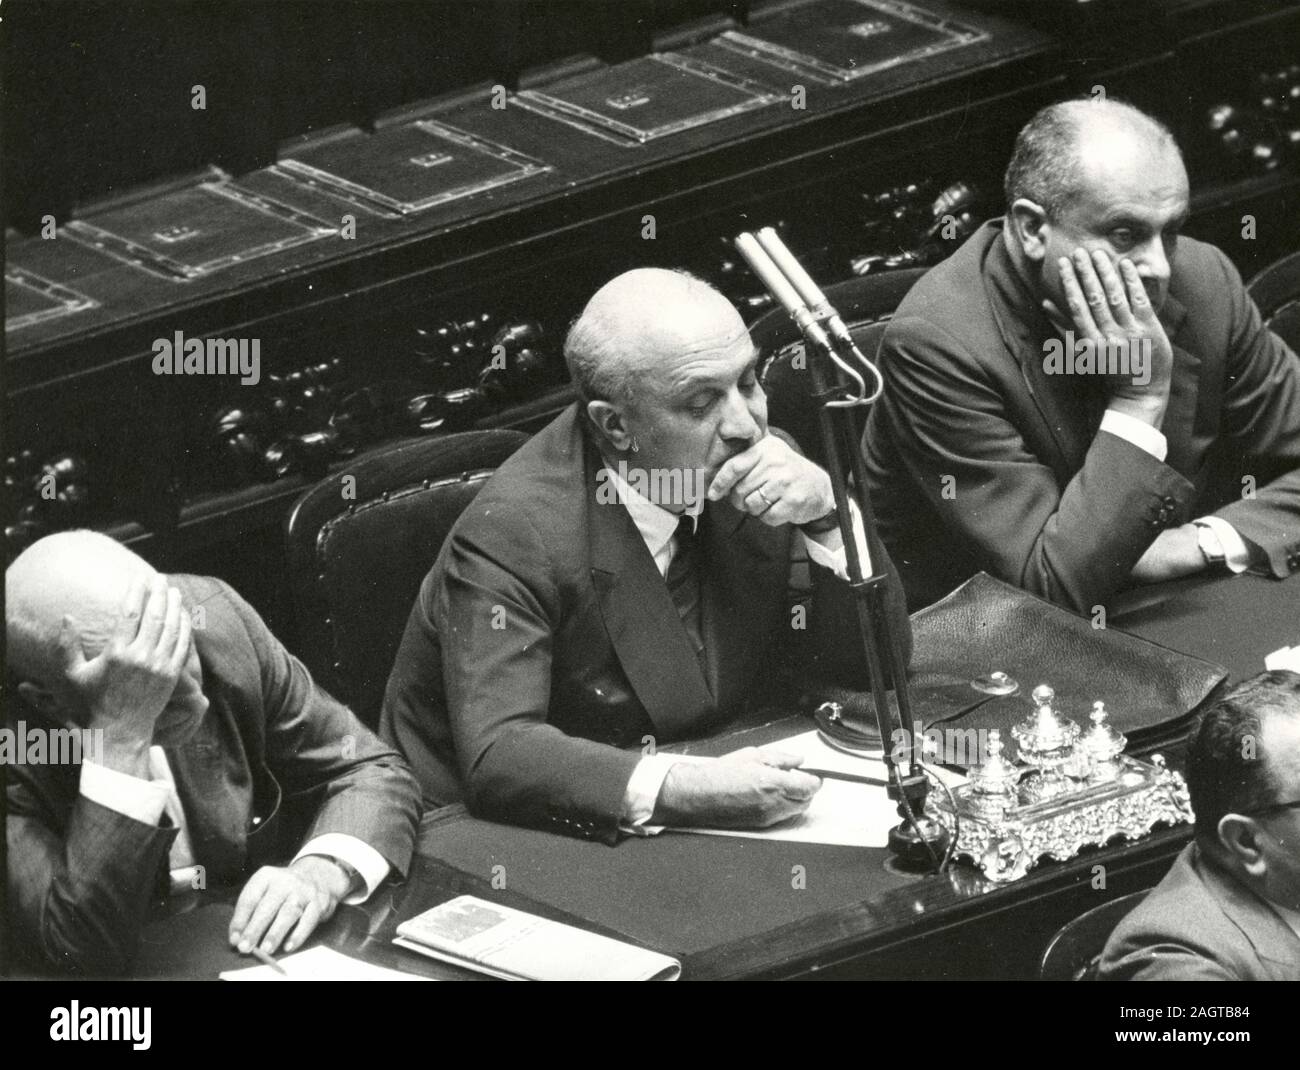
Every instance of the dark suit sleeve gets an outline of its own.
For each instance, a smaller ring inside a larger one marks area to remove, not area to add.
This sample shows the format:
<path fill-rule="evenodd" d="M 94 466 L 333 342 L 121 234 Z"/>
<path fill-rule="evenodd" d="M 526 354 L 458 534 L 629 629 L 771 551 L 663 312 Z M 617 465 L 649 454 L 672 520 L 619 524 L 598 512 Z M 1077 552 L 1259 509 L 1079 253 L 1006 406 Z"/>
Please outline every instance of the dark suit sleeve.
<path fill-rule="evenodd" d="M 894 323 L 883 339 L 881 354 L 891 417 L 881 430 L 891 436 L 915 484 L 954 535 L 973 546 L 982 568 L 999 578 L 1084 614 L 1106 601 L 1129 580 L 1130 571 L 1161 529 L 1160 510 L 1184 512 L 1194 488 L 1183 476 L 1127 440 L 1103 431 L 1094 436 L 1082 467 L 1061 492 L 1054 471 L 1032 453 L 1007 413 L 999 388 L 958 341 L 927 322 L 914 318 Z"/>
<path fill-rule="evenodd" d="M 1222 290 L 1228 295 L 1230 323 L 1227 387 L 1224 402 L 1225 430 L 1244 457 L 1243 476 L 1258 470 L 1254 495 L 1233 502 L 1216 512 L 1266 555 L 1271 572 L 1281 579 L 1300 568 L 1300 357 L 1264 326 L 1257 308 L 1248 295 L 1234 266 L 1219 250 L 1214 251 L 1223 273 Z"/>
<path fill-rule="evenodd" d="M 327 833 L 349 834 L 377 850 L 398 874 L 405 875 L 413 852 L 419 813 L 419 793 L 417 783 L 401 756 L 386 746 L 345 707 L 316 684 L 305 667 L 269 631 L 257 613 L 230 588 L 225 591 L 245 624 L 259 662 L 266 723 L 266 764 L 289 797 L 318 793 L 322 797 L 306 840 Z"/>
<path fill-rule="evenodd" d="M 424 585 L 401 657 L 435 656 L 439 645 L 454 750 L 469 807 L 476 812 L 526 824 L 569 825 L 568 831 L 614 838 L 626 788 L 640 754 L 569 735 L 548 723 L 552 670 L 552 638 L 560 613 L 560 596 L 554 584 L 545 544 L 523 515 L 495 524 L 461 525 L 449 537 L 442 583 Z"/>
<path fill-rule="evenodd" d="M 144 824 L 77 794 L 64 827 L 60 826 L 25 771 L 8 769 L 6 828 L 9 910 L 14 943 L 25 956 L 55 971 L 107 976 L 124 973 L 134 956 L 159 874 L 177 831 Z"/>

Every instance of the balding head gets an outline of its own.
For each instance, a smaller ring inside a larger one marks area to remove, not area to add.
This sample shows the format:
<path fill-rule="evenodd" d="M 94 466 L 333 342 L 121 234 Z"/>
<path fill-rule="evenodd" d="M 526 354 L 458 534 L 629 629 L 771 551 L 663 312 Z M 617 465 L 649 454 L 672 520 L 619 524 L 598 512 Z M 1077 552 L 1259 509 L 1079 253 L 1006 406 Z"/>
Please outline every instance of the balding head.
<path fill-rule="evenodd" d="M 1103 253 L 1117 270 L 1120 260 L 1130 261 L 1140 277 L 1154 310 L 1161 310 L 1168 293 L 1179 232 L 1189 213 L 1189 182 L 1177 145 L 1164 125 L 1127 104 L 1102 100 L 1075 100 L 1055 104 L 1039 112 L 1020 134 L 1005 180 L 1008 205 L 1004 239 L 1015 265 L 1031 285 L 1060 311 L 1069 305 L 1059 265 L 1080 250 L 1093 257 Z M 1068 326 L 1061 311 L 1059 327 Z"/>
<path fill-rule="evenodd" d="M 766 433 L 766 403 L 756 376 L 757 354 L 740 314 L 722 295 L 702 281 L 684 272 L 647 268 L 626 272 L 607 283 L 591 298 L 568 335 L 564 353 L 583 408 L 607 462 L 622 461 L 650 473 L 677 473 L 700 493 L 654 499 L 673 509 L 701 500 L 704 489 L 726 461 L 751 446 Z"/>
<path fill-rule="evenodd" d="M 9 669 L 20 678 L 47 681 L 58 664 L 57 643 L 64 616 L 73 617 L 81 633 L 87 658 L 95 656 L 120 617 L 124 600 L 133 584 L 149 580 L 157 573 L 147 562 L 110 537 L 91 531 L 69 531 L 46 536 L 24 551 L 6 570 L 6 625 Z"/>
<path fill-rule="evenodd" d="M 192 633 L 193 608 L 186 605 L 183 592 L 133 552 L 104 535 L 88 531 L 71 531 L 48 536 L 24 551 L 6 570 L 6 625 L 9 669 L 24 703 L 46 717 L 69 724 L 102 728 L 109 721 L 120 721 L 142 741 L 176 747 L 191 737 L 209 707 L 203 691 L 203 667 Z"/>
<path fill-rule="evenodd" d="M 589 301 L 571 329 L 565 342 L 565 356 L 571 376 L 581 400 L 630 401 L 643 383 L 644 376 L 684 349 L 698 344 L 702 337 L 714 339 L 744 335 L 744 323 L 730 302 L 708 284 L 684 272 L 642 267 L 623 273 L 602 286 Z"/>
<path fill-rule="evenodd" d="M 1021 197 L 1041 205 L 1050 220 L 1058 220 L 1065 209 L 1092 190 L 1106 188 L 1120 168 L 1152 176 L 1157 172 L 1150 162 L 1172 156 L 1182 160 L 1172 133 L 1159 121 L 1124 102 L 1110 100 L 1078 99 L 1055 103 L 1040 110 L 1019 133 L 1003 186 L 1008 209 Z"/>

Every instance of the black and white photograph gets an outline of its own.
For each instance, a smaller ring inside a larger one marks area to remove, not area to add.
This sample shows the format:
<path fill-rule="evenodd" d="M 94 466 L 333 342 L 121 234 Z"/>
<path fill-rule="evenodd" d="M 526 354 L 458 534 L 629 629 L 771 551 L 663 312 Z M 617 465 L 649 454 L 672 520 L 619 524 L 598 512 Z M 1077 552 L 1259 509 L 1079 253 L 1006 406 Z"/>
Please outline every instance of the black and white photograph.
<path fill-rule="evenodd" d="M 1102 982 L 1300 981 L 1300 31 L 1300 0 L 2 0 L 0 18 L 4 243 L 4 595 L 2 976 L 34 1045 L 87 1041 L 178 1054 L 187 992 L 208 991 L 227 1015 L 262 1006 L 240 981 L 328 981 L 322 1005 L 422 1007 L 365 981 L 853 981 L 900 1022 L 971 999 L 986 1027 L 1018 1008 L 1057 1045 L 1065 1009 L 1081 1053 L 1209 1047 L 1217 1057 L 1295 1032 L 1271 991 Z"/>

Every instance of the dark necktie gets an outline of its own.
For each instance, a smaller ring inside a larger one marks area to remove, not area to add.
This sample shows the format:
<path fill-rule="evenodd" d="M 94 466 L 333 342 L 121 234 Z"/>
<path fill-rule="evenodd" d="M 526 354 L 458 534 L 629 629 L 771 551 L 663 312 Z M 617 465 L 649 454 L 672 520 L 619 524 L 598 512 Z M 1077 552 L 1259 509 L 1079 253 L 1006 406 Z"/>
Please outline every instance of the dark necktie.
<path fill-rule="evenodd" d="M 675 550 L 665 577 L 673 601 L 702 668 L 705 668 L 701 607 L 700 554 L 699 538 L 694 529 L 696 518 L 684 516 L 679 520 L 675 535 Z"/>

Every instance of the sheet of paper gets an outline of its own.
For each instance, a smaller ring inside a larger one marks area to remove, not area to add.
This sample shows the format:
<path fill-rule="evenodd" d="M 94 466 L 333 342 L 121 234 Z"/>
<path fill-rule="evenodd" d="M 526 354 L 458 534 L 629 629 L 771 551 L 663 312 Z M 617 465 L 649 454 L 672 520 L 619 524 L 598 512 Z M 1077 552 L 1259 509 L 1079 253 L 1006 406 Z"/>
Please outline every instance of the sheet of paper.
<path fill-rule="evenodd" d="M 1293 647 L 1283 647 L 1265 656 L 1265 670 L 1288 670 L 1300 672 L 1300 643 Z"/>
<path fill-rule="evenodd" d="M 261 964 L 243 969 L 222 972 L 219 976 L 222 980 L 245 981 L 420 981 L 432 979 L 370 964 L 323 946 L 318 946 L 295 954 L 291 954 L 277 960 L 288 976 L 282 975 L 270 967 Z"/>
<path fill-rule="evenodd" d="M 807 810 L 796 819 L 767 829 L 751 831 L 695 828 L 673 829 L 682 832 L 784 841 L 881 848 L 887 846 L 889 829 L 899 822 L 895 804 L 888 799 L 884 788 L 826 779 Z M 861 758 L 832 748 L 821 740 L 814 730 L 766 745 L 762 748 L 802 756 L 805 766 L 885 779 L 884 760 Z M 966 782 L 964 776 L 939 768 L 936 772 L 950 788 Z"/>

